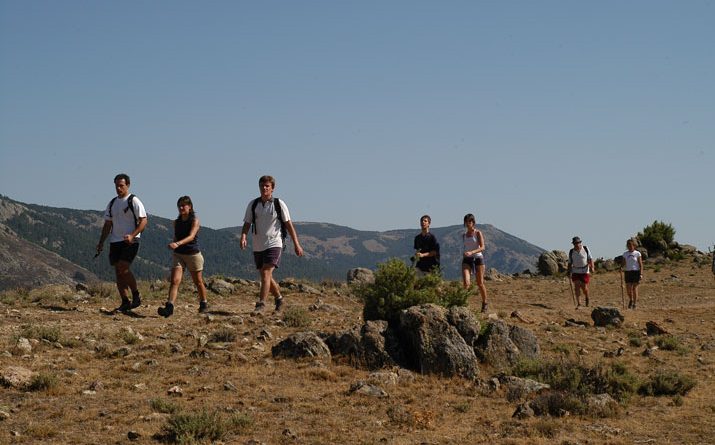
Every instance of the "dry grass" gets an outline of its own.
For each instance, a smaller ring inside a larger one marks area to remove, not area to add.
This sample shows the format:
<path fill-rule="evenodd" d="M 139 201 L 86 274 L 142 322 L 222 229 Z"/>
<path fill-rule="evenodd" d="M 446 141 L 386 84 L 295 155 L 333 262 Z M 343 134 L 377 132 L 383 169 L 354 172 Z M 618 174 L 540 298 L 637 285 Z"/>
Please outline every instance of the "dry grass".
<path fill-rule="evenodd" d="M 30 356 L 0 354 L 0 370 L 19 365 L 39 373 L 33 389 L 0 388 L 0 407 L 11 415 L 0 423 L 0 444 L 67 443 L 77 444 L 128 443 L 127 432 L 136 431 L 140 436 L 132 443 L 157 445 L 188 430 L 186 442 L 209 443 L 211 436 L 224 443 L 307 444 L 409 444 L 496 443 L 520 445 L 531 444 L 603 443 L 616 444 L 651 443 L 706 444 L 715 436 L 715 281 L 708 269 L 687 261 L 646 269 L 638 311 L 625 311 L 625 326 L 615 330 L 564 326 L 568 318 L 590 322 L 590 311 L 573 309 L 567 281 L 548 278 L 530 278 L 488 282 L 491 311 L 504 317 L 517 309 L 531 324 L 511 319 L 507 321 L 531 329 L 539 337 L 545 361 L 573 360 L 586 369 L 622 367 L 642 382 L 651 382 L 650 391 L 669 394 L 659 397 L 634 393 L 615 417 L 577 416 L 520 420 L 510 418 L 516 406 L 477 382 L 417 375 L 394 384 L 379 384 L 390 396 L 380 399 L 348 392 L 352 383 L 370 380 L 370 372 L 353 368 L 335 359 L 332 363 L 272 359 L 271 347 L 292 333 L 307 329 L 329 333 L 360 324 L 362 306 L 339 284 L 312 285 L 324 290 L 320 298 L 340 311 L 308 311 L 317 296 L 284 290 L 289 313 L 251 316 L 256 289 L 248 286 L 229 296 L 209 295 L 211 314 L 201 317 L 191 287 L 182 287 L 174 315 L 166 320 L 155 313 L 166 299 L 166 289 L 154 283 L 140 283 L 145 305 L 135 311 L 137 317 L 104 314 L 99 308 L 114 308 L 119 302 L 111 285 L 94 285 L 91 294 L 81 295 L 66 286 L 2 293 L 0 303 L 0 351 L 12 351 L 17 338 L 24 335 L 34 340 Z M 621 306 L 620 276 L 615 272 L 597 274 L 592 280 L 592 303 Z M 645 322 L 651 320 L 667 327 L 673 337 L 660 339 L 645 337 Z M 644 348 L 661 344 L 651 357 L 642 355 Z M 167 392 L 176 385 L 182 389 L 180 397 Z M 482 379 L 491 378 L 491 370 L 482 366 Z M 615 358 L 603 357 L 621 348 L 624 352 Z M 478 309 L 478 299 L 472 296 L 470 307 Z"/>

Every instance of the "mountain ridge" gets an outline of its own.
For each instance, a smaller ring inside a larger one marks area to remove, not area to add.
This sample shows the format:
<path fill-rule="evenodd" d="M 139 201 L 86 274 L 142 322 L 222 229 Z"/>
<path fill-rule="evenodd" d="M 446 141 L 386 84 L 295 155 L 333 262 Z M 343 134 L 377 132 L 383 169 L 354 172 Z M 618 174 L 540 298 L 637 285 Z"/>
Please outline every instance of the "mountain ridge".
<path fill-rule="evenodd" d="M 294 222 L 305 252 L 304 258 L 296 258 L 289 240 L 280 268 L 276 271 L 277 277 L 307 278 L 313 281 L 330 280 L 344 280 L 348 269 L 356 267 L 376 268 L 377 264 L 393 256 L 408 261 L 413 252 L 413 240 L 419 229 L 396 229 L 385 231 L 365 231 L 324 222 Z M 0 227 L 10 237 L 15 237 L 61 257 L 88 272 L 87 277 L 96 277 L 110 281 L 114 280 L 114 271 L 109 265 L 105 254 L 94 259 L 95 249 L 103 221 L 101 211 L 64 208 L 22 203 L 0 194 Z M 250 249 L 241 250 L 239 244 L 240 226 L 218 229 L 202 226 L 198 237 L 206 262 L 205 274 L 255 279 L 256 274 Z M 538 255 L 545 250 L 488 224 L 479 224 L 478 228 L 484 232 L 487 248 L 485 253 L 487 268 L 494 268 L 503 273 L 519 272 L 529 269 L 535 271 Z M 150 214 L 148 226 L 141 238 L 141 248 L 132 268 L 138 278 L 145 279 L 165 278 L 169 272 L 171 253 L 167 247 L 172 237 L 172 219 Z M 457 279 L 460 275 L 462 225 L 455 225 L 431 229 L 440 242 L 443 274 L 447 279 Z"/>

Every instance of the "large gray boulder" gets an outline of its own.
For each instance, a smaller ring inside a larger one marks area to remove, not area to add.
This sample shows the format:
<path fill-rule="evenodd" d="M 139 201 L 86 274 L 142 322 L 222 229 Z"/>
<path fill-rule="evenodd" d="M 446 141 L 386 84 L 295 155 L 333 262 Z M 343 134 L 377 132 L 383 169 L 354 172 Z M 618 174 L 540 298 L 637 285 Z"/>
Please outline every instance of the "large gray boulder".
<path fill-rule="evenodd" d="M 374 370 L 389 366 L 394 366 L 396 362 L 393 356 L 399 355 L 399 341 L 385 320 L 367 321 L 360 329 L 356 327 L 346 331 L 329 335 L 324 338 L 333 356 L 346 356 L 352 365 Z"/>
<path fill-rule="evenodd" d="M 480 360 L 498 369 L 507 368 L 515 364 L 522 358 L 534 359 L 540 357 L 540 349 L 537 338 L 532 331 L 518 326 L 510 326 L 502 320 L 494 320 L 489 322 L 484 333 L 476 342 L 475 351 Z"/>
<path fill-rule="evenodd" d="M 331 358 L 330 350 L 323 340 L 315 332 L 300 332 L 292 335 L 272 347 L 272 353 L 273 357 L 293 358 L 308 358 L 312 357 L 321 358 Z"/>
<path fill-rule="evenodd" d="M 476 343 L 479 333 L 481 325 L 477 317 L 467 307 L 461 306 L 452 306 L 447 313 L 447 321 L 456 328 L 460 335 L 469 346 L 473 347 Z"/>
<path fill-rule="evenodd" d="M 447 319 L 447 309 L 432 304 L 410 307 L 400 314 L 400 332 L 403 340 L 402 345 L 406 354 L 413 358 L 415 367 L 423 374 L 439 374 L 447 377 L 458 376 L 471 379 L 477 376 L 479 372 L 477 361 L 473 348 L 468 345 L 459 333 L 456 327 L 451 325 Z"/>
<path fill-rule="evenodd" d="M 566 271 L 568 264 L 568 257 L 566 253 L 562 251 L 553 250 L 544 252 L 538 257 L 537 267 L 540 274 L 546 276 L 553 276 Z"/>

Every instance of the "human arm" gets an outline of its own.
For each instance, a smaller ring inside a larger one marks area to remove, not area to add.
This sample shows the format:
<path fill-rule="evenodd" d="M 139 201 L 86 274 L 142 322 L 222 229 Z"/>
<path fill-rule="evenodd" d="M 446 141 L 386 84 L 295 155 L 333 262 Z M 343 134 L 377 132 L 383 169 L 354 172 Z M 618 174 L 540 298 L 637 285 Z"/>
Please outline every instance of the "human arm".
<path fill-rule="evenodd" d="M 465 256 L 473 256 L 484 251 L 485 249 L 485 242 L 484 237 L 481 231 L 477 230 L 476 232 L 477 240 L 477 248 L 465 252 Z"/>
<path fill-rule="evenodd" d="M 289 220 L 284 222 L 290 236 L 293 241 L 294 247 L 295 252 L 298 257 L 303 256 L 303 250 L 298 239 L 297 233 L 291 221 Z"/>
<path fill-rule="evenodd" d="M 138 224 L 134 231 L 124 236 L 124 241 L 129 244 L 133 243 L 136 236 L 142 232 L 146 227 L 148 223 L 148 217 L 138 217 Z"/>
<path fill-rule="evenodd" d="M 96 252 L 99 254 L 103 249 L 104 242 L 111 232 L 113 224 L 111 220 L 105 220 L 103 227 L 101 232 L 100 239 L 96 247 Z"/>
<path fill-rule="evenodd" d="M 247 236 L 249 229 L 250 231 L 251 223 L 248 222 L 244 222 L 241 233 L 240 240 L 240 247 L 243 251 L 247 246 Z"/>
<path fill-rule="evenodd" d="M 640 274 L 641 278 L 643 275 L 643 271 L 644 269 L 642 257 L 640 254 L 638 257 L 638 261 Z"/>

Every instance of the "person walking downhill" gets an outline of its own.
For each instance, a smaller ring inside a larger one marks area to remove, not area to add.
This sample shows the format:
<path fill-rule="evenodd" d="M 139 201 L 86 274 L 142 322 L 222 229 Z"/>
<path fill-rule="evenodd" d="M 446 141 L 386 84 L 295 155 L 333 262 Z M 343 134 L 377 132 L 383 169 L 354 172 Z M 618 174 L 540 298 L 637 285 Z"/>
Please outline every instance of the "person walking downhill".
<path fill-rule="evenodd" d="M 627 293 L 629 298 L 628 309 L 636 309 L 636 305 L 638 297 L 638 286 L 643 277 L 643 266 L 642 255 L 636 248 L 636 242 L 632 239 L 628 239 L 626 243 L 627 250 L 623 255 L 625 266 L 624 276 L 625 280 Z"/>
<path fill-rule="evenodd" d="M 273 277 L 273 271 L 279 266 L 282 252 L 285 245 L 285 238 L 288 233 L 292 238 L 296 255 L 302 257 L 303 253 L 296 231 L 291 221 L 288 208 L 283 201 L 273 197 L 275 186 L 274 177 L 265 175 L 259 179 L 260 197 L 254 199 L 249 202 L 245 212 L 240 242 L 241 249 L 245 249 L 247 245 L 247 234 L 253 226 L 253 254 L 256 267 L 260 274 L 261 285 L 259 299 L 256 303 L 254 312 L 261 312 L 265 307 L 265 302 L 269 294 L 274 295 L 275 311 L 279 311 L 283 305 L 283 301 L 278 284 Z"/>
<path fill-rule="evenodd" d="M 576 236 L 572 238 L 573 248 L 569 250 L 568 261 L 568 272 L 575 287 L 576 309 L 581 305 L 580 300 L 581 293 L 583 293 L 585 300 L 585 306 L 589 307 L 589 291 L 590 273 L 595 270 L 591 255 L 587 247 L 583 245 L 580 237 Z"/>
<path fill-rule="evenodd" d="M 440 246 L 435 236 L 430 232 L 431 218 L 429 215 L 423 215 L 420 219 L 421 232 L 415 236 L 414 241 L 415 256 L 414 257 L 416 261 L 415 266 L 420 274 L 424 275 L 439 269 L 439 252 Z"/>
<path fill-rule="evenodd" d="M 137 287 L 136 279 L 130 269 L 131 264 L 138 252 L 141 233 L 146 228 L 148 220 L 144 205 L 135 195 L 129 193 L 130 179 L 128 175 L 121 173 L 114 178 L 115 189 L 117 196 L 110 201 L 105 210 L 104 215 L 105 220 L 99 241 L 96 247 L 97 255 L 102 252 L 105 240 L 109 237 L 110 246 L 109 255 L 110 264 L 115 267 L 116 284 L 121 300 L 121 304 L 116 310 L 123 312 L 139 307 L 141 303 L 140 293 Z M 131 290 L 132 297 L 131 302 L 127 294 Z"/>
<path fill-rule="evenodd" d="M 475 276 L 475 280 L 481 296 L 481 312 L 484 313 L 488 310 L 487 293 L 484 282 L 485 268 L 485 263 L 483 255 L 485 248 L 485 241 L 482 232 L 476 228 L 476 220 L 474 214 L 467 214 L 464 218 L 464 225 L 467 230 L 463 234 L 463 250 L 462 271 L 463 285 L 465 289 L 471 286 L 470 280 L 472 272 Z"/>
<path fill-rule="evenodd" d="M 171 279 L 168 298 L 164 307 L 159 307 L 157 311 L 160 316 L 168 317 L 172 315 L 184 269 L 188 269 L 198 292 L 199 300 L 199 313 L 204 313 L 208 311 L 206 292 L 203 276 L 204 259 L 198 243 L 198 234 L 200 227 L 200 222 L 194 211 L 192 200 L 189 196 L 181 196 L 176 203 L 180 215 L 173 221 L 174 231 L 173 241 L 166 246 L 173 251 Z"/>

